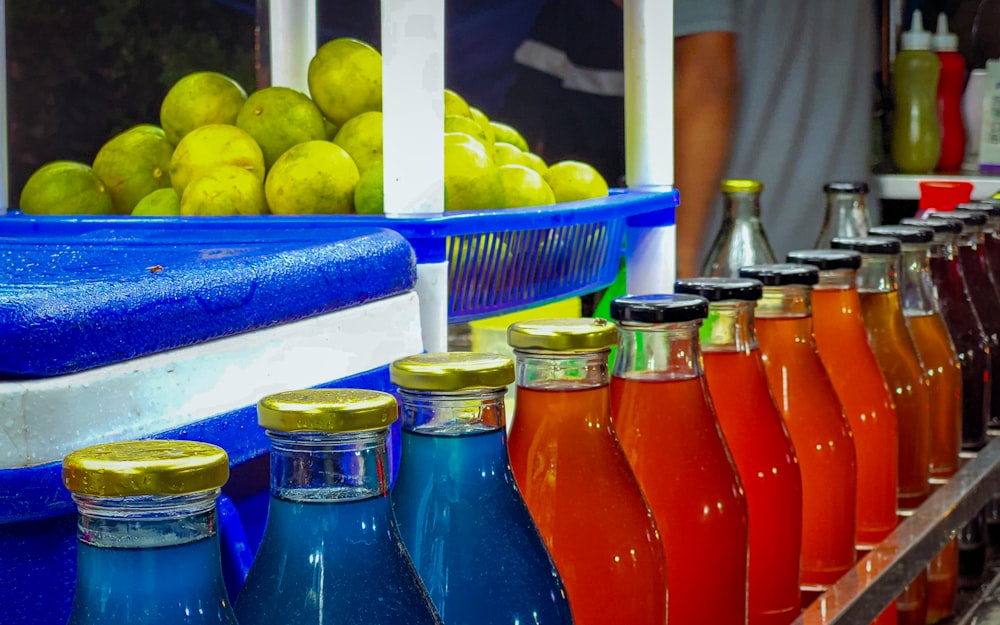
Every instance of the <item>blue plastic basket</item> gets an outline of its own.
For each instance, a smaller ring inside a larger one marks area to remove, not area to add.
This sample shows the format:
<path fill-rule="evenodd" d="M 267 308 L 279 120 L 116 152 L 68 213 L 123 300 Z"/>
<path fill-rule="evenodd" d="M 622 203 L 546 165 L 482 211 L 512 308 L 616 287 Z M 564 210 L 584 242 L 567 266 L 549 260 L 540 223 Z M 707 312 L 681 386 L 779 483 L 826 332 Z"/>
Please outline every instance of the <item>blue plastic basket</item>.
<path fill-rule="evenodd" d="M 395 230 L 404 235 L 415 249 L 418 263 L 449 261 L 449 321 L 466 321 L 519 310 L 595 291 L 612 283 L 617 275 L 626 226 L 672 225 L 678 201 L 677 191 L 655 192 L 613 189 L 609 197 L 542 207 L 485 211 L 457 211 L 433 217 L 334 216 L 322 215 L 195 218 L 116 217 L 34 217 L 12 214 L 10 219 L 0 220 L 0 233 L 15 236 L 19 228 L 26 232 L 45 231 L 56 237 L 64 227 L 67 236 L 87 236 L 81 231 L 113 228 L 124 238 L 133 226 L 148 231 L 152 222 L 168 236 L 171 229 L 262 229 L 262 238 L 275 230 L 297 229 L 303 237 L 322 237 L 324 228 L 352 225 L 378 226 Z"/>

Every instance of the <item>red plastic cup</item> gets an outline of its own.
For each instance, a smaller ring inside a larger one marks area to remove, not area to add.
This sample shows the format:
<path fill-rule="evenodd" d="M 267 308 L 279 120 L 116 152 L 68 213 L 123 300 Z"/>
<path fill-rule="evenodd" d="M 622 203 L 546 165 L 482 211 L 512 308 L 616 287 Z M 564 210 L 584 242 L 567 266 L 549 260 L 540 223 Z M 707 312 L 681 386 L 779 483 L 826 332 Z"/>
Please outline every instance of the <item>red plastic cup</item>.
<path fill-rule="evenodd" d="M 970 201 L 973 188 L 973 184 L 965 181 L 920 181 L 919 186 L 920 190 L 919 209 L 920 213 L 931 211 L 941 212 L 946 211 L 953 211 L 956 205 Z"/>

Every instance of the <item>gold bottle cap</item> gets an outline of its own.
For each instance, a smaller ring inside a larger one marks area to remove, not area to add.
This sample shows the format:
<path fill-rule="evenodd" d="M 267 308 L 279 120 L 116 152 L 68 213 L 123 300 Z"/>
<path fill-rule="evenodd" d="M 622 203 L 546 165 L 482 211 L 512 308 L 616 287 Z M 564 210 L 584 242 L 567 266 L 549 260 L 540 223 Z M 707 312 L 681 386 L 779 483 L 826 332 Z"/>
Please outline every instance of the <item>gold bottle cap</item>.
<path fill-rule="evenodd" d="M 761 193 L 764 187 L 762 182 L 754 180 L 742 179 L 726 179 L 721 182 L 721 189 L 723 193 Z"/>
<path fill-rule="evenodd" d="M 358 389 L 309 389 L 277 393 L 262 398 L 257 405 L 258 424 L 266 429 L 281 432 L 316 432 L 335 433 L 369 431 L 386 428 L 397 419 L 397 404 L 395 398 L 388 393 Z"/>
<path fill-rule="evenodd" d="M 498 354 L 489 353 L 448 352 L 442 353 L 419 354 L 397 360 L 390 365 L 390 378 L 393 383 L 405 389 L 427 391 L 455 391 L 480 388 L 501 388 L 514 382 L 514 368 L 512 359 Z"/>
<path fill-rule="evenodd" d="M 168 440 L 136 440 L 100 444 L 74 451 L 65 457 L 62 464 L 62 479 L 67 489 L 76 494 L 105 497 L 119 497 L 143 495 L 184 495 L 218 488 L 225 484 L 229 476 L 228 454 L 221 448 L 211 444 L 192 441 Z"/>
<path fill-rule="evenodd" d="M 617 340 L 617 330 L 613 324 L 603 319 L 577 318 L 567 319 L 548 319 L 520 322 L 511 325 L 507 331 L 508 344 L 515 349 L 530 349 L 563 352 L 581 352 L 607 349 L 615 345 Z"/>

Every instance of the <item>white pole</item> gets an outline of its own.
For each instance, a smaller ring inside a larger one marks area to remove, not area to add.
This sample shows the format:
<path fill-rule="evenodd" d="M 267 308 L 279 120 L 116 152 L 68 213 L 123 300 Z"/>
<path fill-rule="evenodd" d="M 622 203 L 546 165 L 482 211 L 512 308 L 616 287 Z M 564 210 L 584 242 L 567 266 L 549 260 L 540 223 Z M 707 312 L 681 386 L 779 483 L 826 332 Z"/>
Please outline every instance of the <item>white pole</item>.
<path fill-rule="evenodd" d="M 387 216 L 433 215 L 444 211 L 444 164 L 443 143 L 444 109 L 443 94 L 444 86 L 445 0 L 381 0 L 381 25 L 383 68 L 383 138 L 384 202 Z M 447 268 L 442 241 L 439 256 L 423 263 L 418 269 L 417 291 L 420 298 L 422 330 L 425 350 L 444 352 L 447 348 Z"/>
<path fill-rule="evenodd" d="M 290 87 L 308 95 L 308 66 L 317 49 L 317 31 L 316 2 L 312 0 L 269 0 L 268 5 L 269 50 L 270 62 L 270 86 Z"/>
<path fill-rule="evenodd" d="M 673 74 L 673 0 L 623 0 L 625 53 L 624 58 L 626 166 L 626 183 L 631 188 L 641 190 L 662 190 L 672 187 L 674 179 Z M 626 253 L 627 271 L 627 291 L 631 294 L 660 293 L 672 292 L 676 269 L 676 236 L 674 224 L 670 223 L 661 226 L 628 228 Z"/>
<path fill-rule="evenodd" d="M 0 6 L 0 215 L 6 214 L 9 205 L 8 190 L 8 134 L 7 111 L 6 34 L 5 1 Z"/>

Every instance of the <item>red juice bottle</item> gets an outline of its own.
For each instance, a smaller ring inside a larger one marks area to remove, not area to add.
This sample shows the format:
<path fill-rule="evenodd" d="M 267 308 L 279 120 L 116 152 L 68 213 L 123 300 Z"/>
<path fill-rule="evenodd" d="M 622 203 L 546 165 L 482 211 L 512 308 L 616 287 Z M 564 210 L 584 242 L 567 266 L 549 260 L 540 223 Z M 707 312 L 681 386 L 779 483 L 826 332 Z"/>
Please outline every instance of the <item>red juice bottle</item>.
<path fill-rule="evenodd" d="M 700 331 L 705 377 L 713 406 L 745 491 L 750 523 L 749 530 L 748 625 L 788 625 L 800 612 L 800 566 L 802 507 L 801 473 L 791 439 L 768 388 L 753 323 L 755 302 L 763 295 L 759 280 L 708 277 L 677 281 L 674 292 L 703 296 L 709 300 L 709 314 Z"/>
<path fill-rule="evenodd" d="M 515 413 L 508 448 L 516 483 L 565 584 L 575 625 L 605 625 L 609 623 L 665 624 L 667 588 L 662 542 L 652 514 L 616 436 L 611 420 L 608 357 L 617 335 L 614 325 L 602 319 L 551 319 L 517 323 L 508 328 L 508 341 L 516 356 L 517 395 Z"/>
<path fill-rule="evenodd" d="M 610 314 L 618 326 L 619 337 L 611 384 L 611 411 L 617 435 L 660 528 L 668 572 L 668 624 L 742 625 L 747 619 L 747 574 L 748 562 L 747 507 L 743 489 L 708 396 L 701 364 L 698 327 L 709 311 L 706 299 L 688 295 L 643 295 L 617 298 L 611 302 Z"/>
<path fill-rule="evenodd" d="M 740 276 L 760 280 L 764 286 L 764 293 L 755 310 L 756 330 L 769 387 L 787 427 L 799 459 L 803 490 L 802 586 L 806 592 L 821 591 L 839 579 L 855 563 L 857 487 L 857 475 L 855 449 L 850 427 L 817 352 L 812 331 L 811 286 L 818 281 L 818 268 L 809 265 L 773 264 L 740 268 Z"/>
<path fill-rule="evenodd" d="M 812 309 L 815 340 L 820 357 L 841 402 L 853 434 L 857 457 L 858 477 L 858 547 L 860 551 L 868 551 L 888 536 L 897 524 L 896 504 L 898 477 L 898 426 L 896 413 L 887 384 L 869 344 L 862 314 L 860 297 L 855 284 L 856 274 L 861 265 L 861 255 L 851 250 L 801 250 L 788 253 L 788 262 L 808 264 L 819 268 L 819 282 L 812 290 Z"/>

